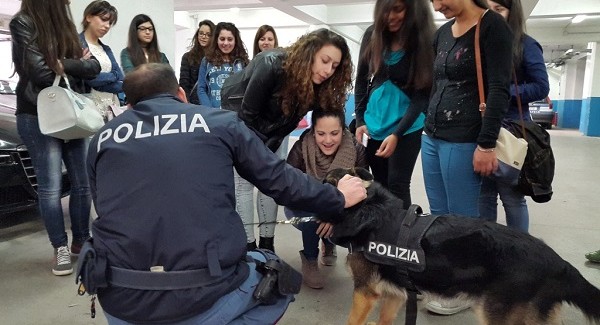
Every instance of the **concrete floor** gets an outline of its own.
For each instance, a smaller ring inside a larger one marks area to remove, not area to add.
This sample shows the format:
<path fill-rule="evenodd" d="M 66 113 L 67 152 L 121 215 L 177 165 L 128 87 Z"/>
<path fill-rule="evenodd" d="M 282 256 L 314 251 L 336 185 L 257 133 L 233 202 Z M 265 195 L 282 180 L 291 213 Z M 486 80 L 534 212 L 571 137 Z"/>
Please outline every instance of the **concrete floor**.
<path fill-rule="evenodd" d="M 94 319 L 90 318 L 89 297 L 77 297 L 74 275 L 62 277 L 53 276 L 51 272 L 52 251 L 44 228 L 35 210 L 0 218 L 0 293 L 0 324 L 107 324 L 100 307 L 96 305 L 98 316 Z M 576 267 L 592 284 L 600 288 L 600 264 L 587 263 L 583 254 L 589 251 L 600 249 L 600 220 L 598 216 L 600 174 L 597 170 L 600 159 L 600 138 L 583 137 L 576 130 L 550 130 L 556 162 L 556 173 L 553 185 L 555 192 L 552 200 L 545 204 L 536 204 L 530 200 L 531 234 L 544 240 L 561 256 Z M 352 284 L 344 264 L 346 249 L 338 249 L 338 262 L 336 266 L 326 267 L 328 282 L 324 289 L 316 290 L 304 287 L 279 324 L 344 324 L 351 304 Z M 276 247 L 278 254 L 299 270 L 301 240 L 299 232 L 290 226 L 277 227 L 276 236 Z M 472 311 L 468 310 L 453 316 L 438 316 L 428 313 L 420 301 L 417 323 L 421 325 L 430 324 L 451 324 L 474 325 L 477 321 Z M 428 210 L 421 174 L 420 163 L 414 173 L 413 201 Z M 565 305 L 562 315 L 564 324 L 586 324 L 585 317 L 576 309 Z M 403 311 L 394 324 L 404 324 Z M 369 319 L 376 322 L 376 311 Z"/>

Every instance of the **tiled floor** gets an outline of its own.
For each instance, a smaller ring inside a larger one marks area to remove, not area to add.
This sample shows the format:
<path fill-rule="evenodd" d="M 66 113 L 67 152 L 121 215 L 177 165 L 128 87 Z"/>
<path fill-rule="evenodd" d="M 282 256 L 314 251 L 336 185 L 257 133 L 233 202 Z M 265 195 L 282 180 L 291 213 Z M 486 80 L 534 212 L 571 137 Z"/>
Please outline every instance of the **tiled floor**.
<path fill-rule="evenodd" d="M 43 225 L 33 212 L 19 214 L 0 221 L 0 324 L 107 324 L 97 303 L 97 318 L 91 319 L 89 313 L 89 298 L 77 296 L 74 276 L 58 277 L 52 275 L 50 271 L 52 252 Z M 572 264 L 593 284 L 600 288 L 600 266 L 586 262 L 583 254 L 591 250 L 600 249 L 600 195 L 599 184 L 600 138 L 583 137 L 575 130 L 551 130 L 557 168 L 554 184 L 555 193 L 551 202 L 544 204 L 529 203 L 531 222 L 530 232 L 548 243 L 561 256 Z M 346 252 L 338 248 L 338 262 L 336 266 L 325 268 L 328 275 L 327 286 L 320 291 L 304 287 L 279 324 L 344 324 L 351 304 L 352 284 L 344 264 Z M 276 238 L 277 253 L 299 270 L 300 260 L 298 253 L 301 243 L 299 232 L 290 226 L 277 227 Z M 472 311 L 468 310 L 453 316 L 436 316 L 428 313 L 424 308 L 423 303 L 419 303 L 418 324 L 450 324 L 473 325 L 477 323 Z M 413 201 L 428 209 L 422 181 L 420 165 L 418 165 L 413 178 Z M 562 315 L 564 324 L 586 324 L 585 319 L 578 310 L 565 305 Z M 30 220 L 13 225 L 8 225 L 17 218 Z M 403 311 L 398 318 L 395 324 L 404 324 Z M 376 321 L 375 311 L 369 320 Z"/>

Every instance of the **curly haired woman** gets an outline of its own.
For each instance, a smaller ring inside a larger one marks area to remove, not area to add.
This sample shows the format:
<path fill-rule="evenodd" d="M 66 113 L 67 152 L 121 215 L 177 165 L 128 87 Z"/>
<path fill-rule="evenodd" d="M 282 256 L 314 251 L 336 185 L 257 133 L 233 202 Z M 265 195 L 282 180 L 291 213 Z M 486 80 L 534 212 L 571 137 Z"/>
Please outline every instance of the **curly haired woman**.
<path fill-rule="evenodd" d="M 283 139 L 295 129 L 301 119 L 310 111 L 317 107 L 343 110 L 346 99 L 346 93 L 351 86 L 351 78 L 353 69 L 348 46 L 343 37 L 327 29 L 320 29 L 304 35 L 288 48 L 269 51 L 259 53 L 243 71 L 242 82 L 247 85 L 239 113 L 240 118 L 260 136 L 268 148 L 281 156 L 287 154 L 287 144 L 282 145 Z M 253 194 L 253 186 L 236 174 L 236 208 L 246 226 L 248 250 L 256 248 L 256 243 L 251 223 L 254 219 Z M 274 200 L 259 192 L 257 208 L 259 220 L 266 223 L 261 226 L 259 247 L 274 250 L 274 225 L 271 220 L 265 220 L 267 215 L 277 216 L 267 212 L 277 208 Z M 231 98 L 222 98 L 223 105 Z"/>
<path fill-rule="evenodd" d="M 243 42 L 241 38 L 239 29 L 232 23 L 226 22 L 221 22 L 216 25 L 213 37 L 209 45 L 205 56 L 202 60 L 199 68 L 197 93 L 201 104 L 208 107 L 221 108 L 221 90 L 225 80 L 233 74 L 242 70 L 249 62 L 248 55 Z"/>

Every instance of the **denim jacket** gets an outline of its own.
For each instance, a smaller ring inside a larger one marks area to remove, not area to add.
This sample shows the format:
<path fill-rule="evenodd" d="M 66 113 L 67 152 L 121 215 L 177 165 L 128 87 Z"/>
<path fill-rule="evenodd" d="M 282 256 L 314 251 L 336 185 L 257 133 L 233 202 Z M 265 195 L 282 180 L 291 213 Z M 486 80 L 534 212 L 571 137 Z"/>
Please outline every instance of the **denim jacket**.
<path fill-rule="evenodd" d="M 86 84 L 87 86 L 99 91 L 117 94 L 122 92 L 122 87 L 124 76 L 122 71 L 118 64 L 110 47 L 104 44 L 99 40 L 99 43 L 102 47 L 108 56 L 112 64 L 112 68 L 110 72 L 100 72 L 95 78 L 90 80 L 86 80 Z M 90 47 L 85 39 L 84 33 L 82 31 L 79 35 L 83 48 Z"/>

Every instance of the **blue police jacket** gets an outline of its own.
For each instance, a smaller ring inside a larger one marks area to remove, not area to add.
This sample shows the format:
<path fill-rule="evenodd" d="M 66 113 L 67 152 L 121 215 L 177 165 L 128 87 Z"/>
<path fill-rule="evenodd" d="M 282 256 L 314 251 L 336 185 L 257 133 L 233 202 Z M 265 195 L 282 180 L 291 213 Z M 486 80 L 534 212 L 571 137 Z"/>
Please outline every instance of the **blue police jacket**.
<path fill-rule="evenodd" d="M 170 291 L 148 291 L 112 286 L 98 290 L 98 298 L 105 311 L 114 316 L 135 323 L 160 323 L 180 321 L 206 311 L 222 296 L 234 290 L 247 278 L 249 270 L 245 262 L 246 248 L 246 237 L 241 219 L 235 210 L 233 170 L 252 183 L 262 192 L 274 198 L 278 204 L 326 215 L 340 214 L 344 206 L 344 196 L 333 186 L 321 183 L 287 164 L 272 153 L 255 134 L 247 128 L 234 112 L 183 103 L 173 95 L 163 94 L 142 100 L 132 108 L 106 124 L 93 138 L 90 144 L 87 165 L 92 195 L 98 216 L 91 227 L 97 255 L 107 259 L 110 266 L 148 272 L 152 266 L 162 266 L 165 271 L 195 270 L 208 268 L 216 280 L 212 286 Z M 219 271 L 235 267 L 235 272 L 225 275 Z"/>

